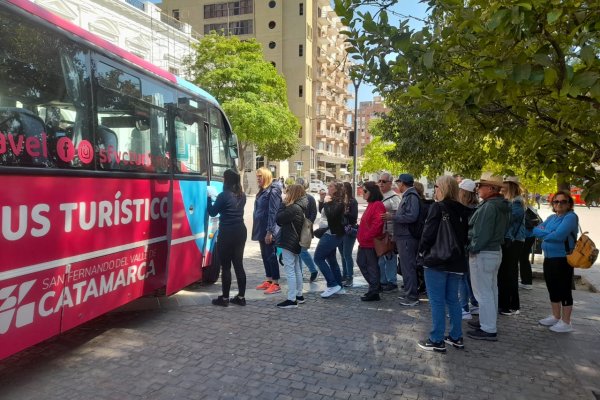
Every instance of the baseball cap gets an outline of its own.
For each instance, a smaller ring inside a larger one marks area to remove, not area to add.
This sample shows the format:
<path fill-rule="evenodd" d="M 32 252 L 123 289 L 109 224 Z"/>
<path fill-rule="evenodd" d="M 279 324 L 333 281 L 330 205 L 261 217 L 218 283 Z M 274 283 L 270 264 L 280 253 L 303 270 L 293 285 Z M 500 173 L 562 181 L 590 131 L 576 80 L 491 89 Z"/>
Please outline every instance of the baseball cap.
<path fill-rule="evenodd" d="M 402 182 L 409 186 L 412 186 L 414 183 L 414 179 L 412 175 L 407 173 L 402 173 L 404 174 L 400 174 L 398 178 L 394 181 L 397 182 Z"/>
<path fill-rule="evenodd" d="M 458 184 L 459 188 L 469 192 L 474 192 L 476 187 L 476 185 L 474 181 L 470 179 L 464 179 Z"/>

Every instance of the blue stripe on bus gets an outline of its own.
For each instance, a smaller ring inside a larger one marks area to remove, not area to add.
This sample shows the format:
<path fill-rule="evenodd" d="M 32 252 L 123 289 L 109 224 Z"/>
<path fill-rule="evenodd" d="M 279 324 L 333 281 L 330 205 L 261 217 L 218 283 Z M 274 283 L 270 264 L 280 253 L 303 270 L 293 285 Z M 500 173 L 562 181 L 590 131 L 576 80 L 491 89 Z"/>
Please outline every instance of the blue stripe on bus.
<path fill-rule="evenodd" d="M 210 101 L 216 105 L 218 105 L 217 101 L 214 97 L 204 90 L 193 84 L 179 77 L 176 77 L 177 83 L 177 84 L 194 93 L 200 96 L 205 99 Z"/>

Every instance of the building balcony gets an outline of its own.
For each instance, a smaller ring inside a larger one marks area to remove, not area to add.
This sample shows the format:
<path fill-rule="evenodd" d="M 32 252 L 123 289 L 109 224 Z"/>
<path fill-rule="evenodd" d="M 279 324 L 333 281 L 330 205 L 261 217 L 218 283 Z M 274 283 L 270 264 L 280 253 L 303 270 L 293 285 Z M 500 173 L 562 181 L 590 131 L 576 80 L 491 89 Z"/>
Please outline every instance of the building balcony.
<path fill-rule="evenodd" d="M 322 49 L 321 50 L 317 52 L 317 60 L 322 63 L 327 63 L 328 61 L 327 52 Z"/>

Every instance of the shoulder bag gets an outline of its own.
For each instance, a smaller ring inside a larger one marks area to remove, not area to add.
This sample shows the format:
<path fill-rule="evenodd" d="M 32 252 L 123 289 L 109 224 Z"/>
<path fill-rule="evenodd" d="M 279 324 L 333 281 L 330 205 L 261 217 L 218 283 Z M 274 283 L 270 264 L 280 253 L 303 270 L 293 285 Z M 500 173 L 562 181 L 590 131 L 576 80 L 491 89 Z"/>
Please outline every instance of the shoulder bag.
<path fill-rule="evenodd" d="M 450 219 L 450 215 L 440 201 L 442 216 L 438 229 L 436 239 L 432 247 L 423 254 L 423 266 L 435 266 L 444 265 L 457 260 L 464 258 L 464 250 L 461 246 L 457 238 L 456 232 L 452 226 Z"/>

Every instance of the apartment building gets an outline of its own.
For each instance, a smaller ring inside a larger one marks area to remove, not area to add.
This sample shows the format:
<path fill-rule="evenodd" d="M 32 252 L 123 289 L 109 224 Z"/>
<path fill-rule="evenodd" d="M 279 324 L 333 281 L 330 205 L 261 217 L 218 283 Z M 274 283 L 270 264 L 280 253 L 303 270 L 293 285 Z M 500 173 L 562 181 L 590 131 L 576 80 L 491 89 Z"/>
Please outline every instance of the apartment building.
<path fill-rule="evenodd" d="M 368 101 L 360 102 L 357 112 L 357 155 L 360 156 L 364 155 L 364 148 L 372 141 L 372 136 L 368 131 L 368 125 L 371 119 L 379 118 L 384 114 L 388 112 L 388 109 L 383 102 L 381 96 L 375 96 L 372 101 Z"/>
<path fill-rule="evenodd" d="M 45 8 L 53 13 L 154 64 L 177 75 L 181 75 L 185 72 L 181 61 L 192 52 L 192 44 L 198 41 L 190 25 L 181 22 L 165 14 L 154 4 L 148 1 L 126 0 L 31 0 L 35 3 Z"/>
<path fill-rule="evenodd" d="M 265 59 L 271 62 L 286 79 L 289 107 L 302 124 L 299 134 L 299 151 L 286 162 L 276 163 L 251 154 L 247 159 L 256 160 L 271 168 L 275 176 L 302 176 L 307 179 L 316 178 L 325 181 L 335 179 L 349 179 L 347 168 L 351 112 L 347 105 L 351 96 L 348 90 L 350 82 L 343 35 L 339 33 L 343 26 L 327 0 L 163 0 L 160 6 L 165 13 L 190 26 L 196 31 L 206 33 L 214 30 L 222 34 L 237 35 L 241 37 L 254 37 L 262 44 Z M 255 163 L 247 169 L 257 168 Z"/>

